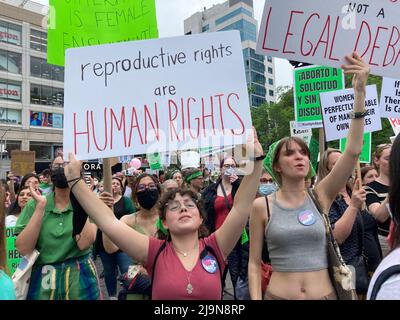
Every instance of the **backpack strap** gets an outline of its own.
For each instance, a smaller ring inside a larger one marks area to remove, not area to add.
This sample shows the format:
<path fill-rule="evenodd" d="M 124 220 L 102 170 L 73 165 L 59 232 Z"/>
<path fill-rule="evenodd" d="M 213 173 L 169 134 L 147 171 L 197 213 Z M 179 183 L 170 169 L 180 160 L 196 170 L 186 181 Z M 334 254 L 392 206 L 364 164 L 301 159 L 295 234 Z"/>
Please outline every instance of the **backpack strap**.
<path fill-rule="evenodd" d="M 152 297 L 153 283 L 155 271 L 156 263 L 161 252 L 166 248 L 166 244 L 167 240 L 166 239 L 160 247 L 155 257 L 152 268 L 152 274 L 150 291 L 151 295 L 150 296 L 150 300 L 152 300 Z"/>
<path fill-rule="evenodd" d="M 203 259 L 209 252 L 212 256 L 213 255 L 217 262 L 220 275 L 221 287 L 221 301 L 223 298 L 224 282 L 223 275 L 221 267 L 214 250 L 213 248 L 207 245 L 205 247 L 200 254 L 200 259 Z"/>
<path fill-rule="evenodd" d="M 392 275 L 399 274 L 400 272 L 400 265 L 394 265 L 384 270 L 377 278 L 375 282 L 371 293 L 370 300 L 376 300 L 377 295 L 381 287 L 387 279 L 391 277 Z"/>

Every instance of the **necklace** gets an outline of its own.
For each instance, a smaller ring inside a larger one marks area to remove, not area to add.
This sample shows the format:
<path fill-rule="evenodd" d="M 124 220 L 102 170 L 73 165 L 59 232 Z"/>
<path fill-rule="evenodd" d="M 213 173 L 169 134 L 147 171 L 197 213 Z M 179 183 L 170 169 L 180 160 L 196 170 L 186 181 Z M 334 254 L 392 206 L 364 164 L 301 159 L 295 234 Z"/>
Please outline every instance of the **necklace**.
<path fill-rule="evenodd" d="M 187 293 L 190 295 L 193 293 L 193 286 L 190 281 L 191 274 L 193 270 L 192 271 L 188 273 L 189 272 L 186 272 L 187 282 L 188 282 L 186 288 Z"/>
<path fill-rule="evenodd" d="M 198 242 L 197 242 L 194 248 L 187 252 L 183 252 L 179 250 L 173 245 L 173 247 L 177 253 L 181 254 L 182 256 L 187 257 L 189 253 L 190 253 L 196 249 L 198 248 Z"/>

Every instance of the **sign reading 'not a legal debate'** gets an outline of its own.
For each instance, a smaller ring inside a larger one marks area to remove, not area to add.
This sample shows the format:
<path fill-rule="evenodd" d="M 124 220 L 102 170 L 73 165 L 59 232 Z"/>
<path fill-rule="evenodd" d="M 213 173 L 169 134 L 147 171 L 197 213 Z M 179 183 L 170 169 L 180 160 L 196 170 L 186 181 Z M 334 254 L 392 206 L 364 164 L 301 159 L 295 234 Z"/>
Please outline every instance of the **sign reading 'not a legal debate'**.
<path fill-rule="evenodd" d="M 239 31 L 228 31 L 171 38 L 166 38 L 70 49 L 66 51 L 65 90 L 65 110 L 64 141 L 64 153 L 74 152 L 80 160 L 137 154 L 152 153 L 216 146 L 223 146 L 241 144 L 246 140 L 247 130 L 252 127 L 240 36 Z"/>
<path fill-rule="evenodd" d="M 397 78 L 400 71 L 400 28 L 397 23 L 400 15 L 400 2 L 391 0 L 366 0 L 360 1 L 338 0 L 333 1 L 309 0 L 266 0 L 257 46 L 257 53 L 315 64 L 336 67 L 340 67 L 344 62 L 343 57 L 356 50 L 370 67 L 373 74 Z"/>

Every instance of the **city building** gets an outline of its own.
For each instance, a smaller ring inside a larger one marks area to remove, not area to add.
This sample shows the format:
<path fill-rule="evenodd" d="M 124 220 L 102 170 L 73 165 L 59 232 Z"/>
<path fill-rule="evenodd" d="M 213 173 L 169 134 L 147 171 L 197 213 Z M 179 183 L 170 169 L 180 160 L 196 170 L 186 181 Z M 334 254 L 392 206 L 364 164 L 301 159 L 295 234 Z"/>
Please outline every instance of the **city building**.
<path fill-rule="evenodd" d="M 184 21 L 184 31 L 186 35 L 208 32 L 231 30 L 239 30 L 241 36 L 246 75 L 247 82 L 250 94 L 250 105 L 256 107 L 266 102 L 275 102 L 277 97 L 275 78 L 275 74 L 274 61 L 272 57 L 266 57 L 255 53 L 257 39 L 258 25 L 257 21 L 254 17 L 253 0 L 229 0 L 223 3 L 215 5 L 208 9 L 204 8 L 204 11 L 195 13 Z"/>
<path fill-rule="evenodd" d="M 10 170 L 10 156 L 11 150 L 30 150 L 36 152 L 36 158 L 35 169 L 38 173 L 48 166 L 62 146 L 63 111 L 64 89 L 64 68 L 46 63 L 47 42 L 47 12 L 48 8 L 37 3 L 25 0 L 6 0 L 0 3 L 0 163 L 0 177 L 4 178 L 5 172 Z"/>

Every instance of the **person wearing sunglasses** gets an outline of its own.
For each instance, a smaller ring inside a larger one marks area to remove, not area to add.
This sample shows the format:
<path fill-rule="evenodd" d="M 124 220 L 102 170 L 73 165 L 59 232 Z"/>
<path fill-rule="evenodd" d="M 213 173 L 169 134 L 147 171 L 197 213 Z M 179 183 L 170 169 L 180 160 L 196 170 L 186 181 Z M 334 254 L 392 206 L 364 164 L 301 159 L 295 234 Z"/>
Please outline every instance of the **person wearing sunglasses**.
<path fill-rule="evenodd" d="M 156 224 L 159 214 L 157 206 L 161 191 L 158 181 L 155 177 L 147 173 L 143 173 L 137 177 L 132 189 L 132 200 L 139 209 L 137 212 L 124 215 L 120 217 L 120 221 L 143 235 L 156 236 L 158 230 Z M 137 261 L 129 261 L 129 264 L 125 266 L 123 270 L 120 268 L 121 273 L 127 275 L 129 270 L 135 270 L 138 274 L 136 279 L 133 284 L 129 281 L 126 283 L 132 286 L 129 289 L 129 298 L 142 299 L 147 299 L 150 295 L 150 280 L 146 271 L 141 263 Z M 131 260 L 126 254 L 103 233 L 103 241 L 106 252 L 111 255 L 119 254 L 127 257 Z M 100 198 L 107 203 L 105 196 Z M 115 293 L 116 290 L 116 281 L 113 289 Z M 129 275 L 132 278 L 136 275 Z M 115 278 L 115 269 L 114 271 L 114 280 Z"/>
<path fill-rule="evenodd" d="M 104 268 L 104 277 L 108 295 L 110 300 L 117 300 L 117 275 L 119 270 L 120 274 L 126 273 L 133 260 L 128 255 L 117 248 L 108 249 L 107 244 L 107 240 L 100 230 L 98 230 L 96 238 L 95 249 L 95 255 L 99 255 Z M 112 179 L 112 195 L 106 192 L 100 193 L 100 199 L 112 208 L 117 219 L 121 219 L 123 216 L 131 214 L 136 211 L 130 198 L 123 196 L 122 197 L 123 183 L 119 176 L 114 176 Z"/>
<path fill-rule="evenodd" d="M 68 179 L 78 179 L 76 183 L 71 183 L 72 191 L 85 211 L 104 233 L 121 249 L 145 266 L 150 276 L 154 276 L 152 283 L 152 298 L 173 300 L 192 299 L 216 300 L 221 299 L 221 274 L 224 270 L 226 258 L 234 247 L 240 237 L 248 219 L 249 211 L 256 194 L 262 167 L 263 150 L 254 131 L 248 142 L 246 151 L 251 155 L 248 173 L 243 179 L 228 217 L 220 228 L 207 237 L 202 237 L 200 233 L 204 219 L 198 204 L 194 206 L 197 197 L 178 191 L 173 191 L 166 194 L 160 206 L 161 227 L 167 231 L 169 240 L 162 240 L 136 231 L 117 219 L 110 209 L 89 192 L 80 177 L 81 162 L 75 159 L 73 154 L 69 154 L 70 162 L 66 170 Z M 204 251 L 206 247 L 211 248 L 215 254 L 209 251 Z"/>

